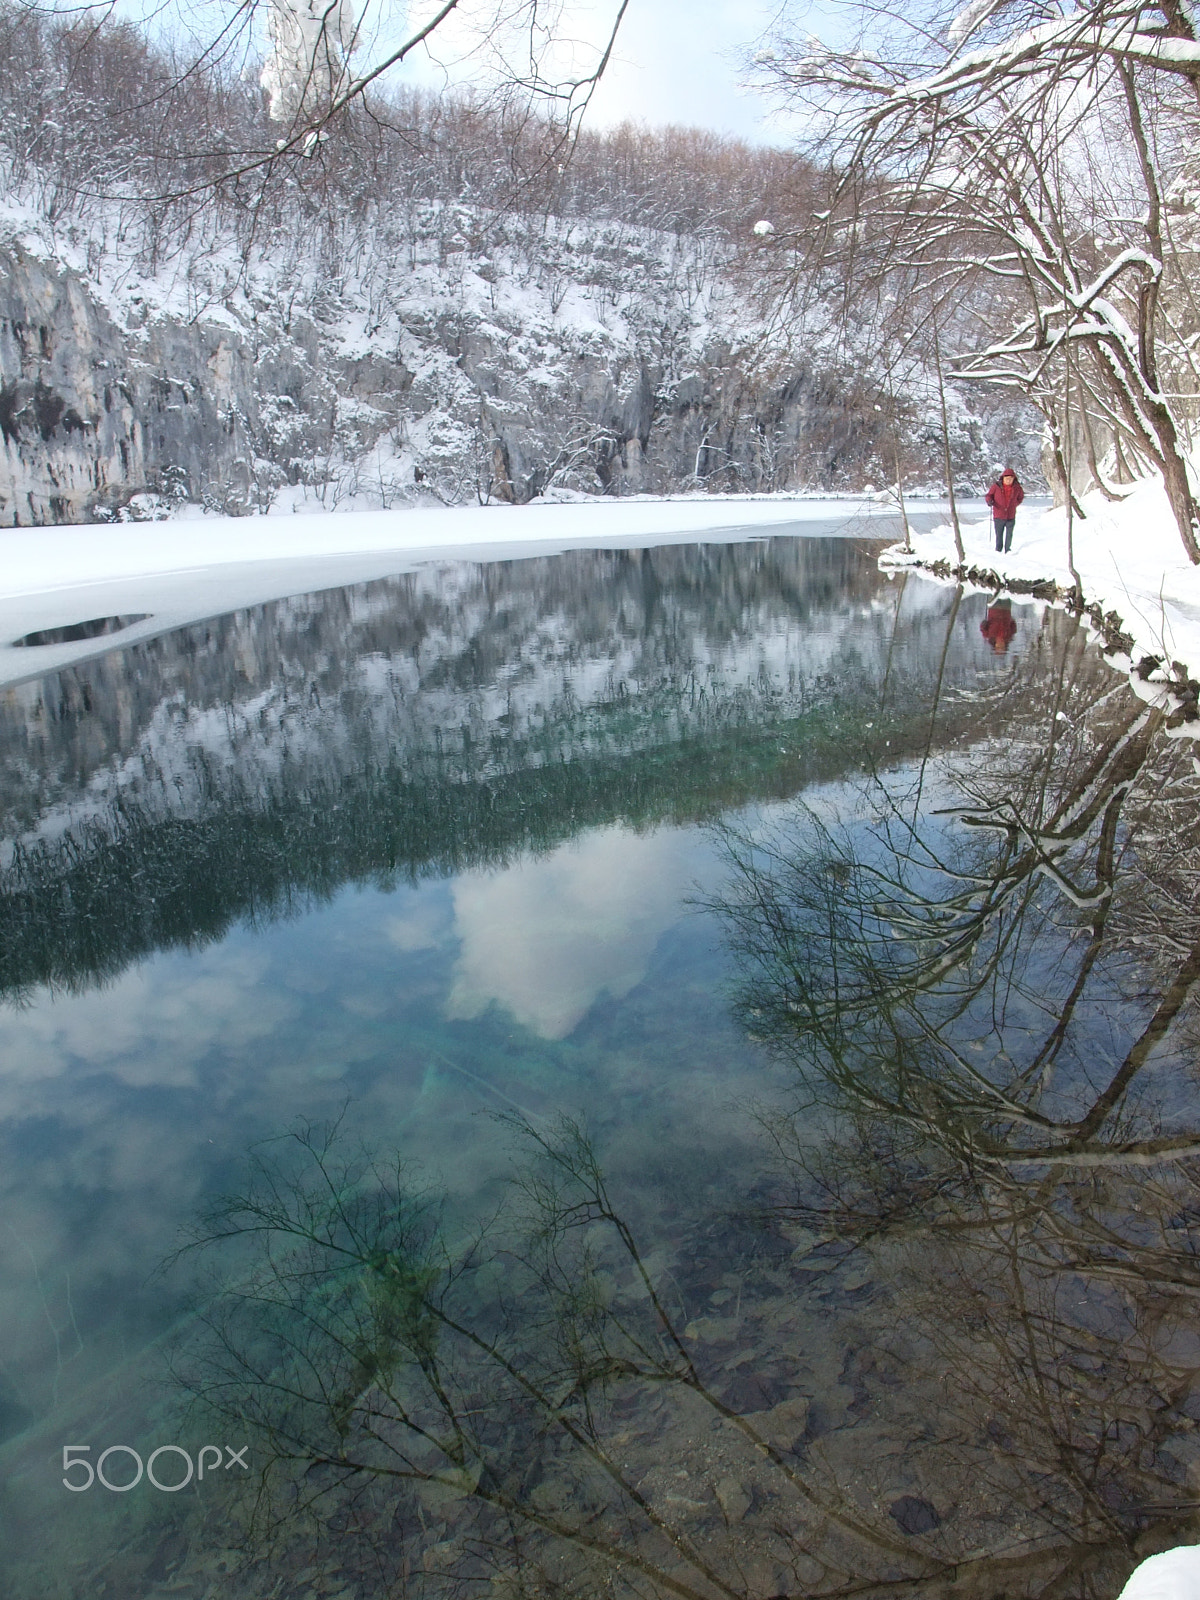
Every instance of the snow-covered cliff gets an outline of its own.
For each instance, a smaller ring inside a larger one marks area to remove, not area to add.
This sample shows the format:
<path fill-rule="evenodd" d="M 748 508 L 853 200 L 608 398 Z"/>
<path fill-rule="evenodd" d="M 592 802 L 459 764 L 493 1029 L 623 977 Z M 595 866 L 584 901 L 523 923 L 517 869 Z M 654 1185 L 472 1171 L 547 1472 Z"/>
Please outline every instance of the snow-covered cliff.
<path fill-rule="evenodd" d="M 0 524 L 101 520 L 131 505 L 136 516 L 186 501 L 233 513 L 308 506 L 389 505 L 408 499 L 526 501 L 551 489 L 608 492 L 861 486 L 886 474 L 887 440 L 869 376 L 836 358 L 818 326 L 787 358 L 767 358 L 734 264 L 713 243 L 600 221 L 589 225 L 515 217 L 482 221 L 466 207 L 429 203 L 418 216 L 401 260 L 378 235 L 355 270 L 330 275 L 303 253 L 282 264 L 268 251 L 239 262 L 229 246 L 179 256 L 152 276 L 94 248 L 94 227 L 53 236 L 18 212 L 0 232 Z M 966 472 L 985 472 L 991 442 L 978 418 L 957 415 L 956 454 Z"/>
<path fill-rule="evenodd" d="M 159 513 L 182 501 L 235 513 L 311 506 L 389 505 L 406 498 L 527 501 L 550 491 L 853 489 L 893 481 L 899 455 L 909 483 L 944 477 L 941 417 L 919 354 L 901 372 L 876 308 L 856 305 L 819 256 L 775 251 L 757 223 L 773 215 L 789 237 L 808 238 L 824 178 L 804 159 L 687 130 L 620 129 L 573 138 L 568 152 L 551 121 L 407 91 L 350 110 L 305 154 L 282 151 L 255 78 L 232 80 L 208 64 L 186 73 L 146 35 L 128 24 L 96 29 L 0 2 L 0 526 Z M 998 397 L 948 400 L 954 473 L 978 485 L 996 458 L 1021 453 L 1024 420 Z"/>
<path fill-rule="evenodd" d="M 281 278 L 264 259 L 244 278 L 193 262 L 155 281 L 110 271 L 91 279 L 69 243 L 53 254 L 28 230 L 0 246 L 0 521 L 8 525 L 100 519 L 140 496 L 191 501 L 232 513 L 305 504 L 388 503 L 429 493 L 449 502 L 490 498 L 523 502 L 557 485 L 592 492 L 664 491 L 708 480 L 715 487 L 773 488 L 851 479 L 869 467 L 870 443 L 857 420 L 854 387 L 820 361 L 765 375 L 738 341 L 739 312 L 730 285 L 713 280 L 689 305 L 686 281 L 703 275 L 703 250 L 631 230 L 549 228 L 536 248 L 471 250 L 465 216 L 450 221 L 431 206 L 423 256 L 399 265 L 387 285 L 348 281 L 334 304 L 299 264 L 295 279 Z"/>

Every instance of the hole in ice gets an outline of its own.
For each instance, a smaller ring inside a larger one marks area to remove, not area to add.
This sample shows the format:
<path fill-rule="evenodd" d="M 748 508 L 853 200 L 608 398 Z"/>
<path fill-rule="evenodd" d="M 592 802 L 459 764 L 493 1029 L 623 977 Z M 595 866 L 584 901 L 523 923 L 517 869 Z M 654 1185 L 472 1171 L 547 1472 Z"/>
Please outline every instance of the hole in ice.
<path fill-rule="evenodd" d="M 147 618 L 151 614 L 131 614 L 127 615 L 103 617 L 32 632 L 14 641 L 14 647 L 34 647 L 82 641 L 117 633 Z"/>

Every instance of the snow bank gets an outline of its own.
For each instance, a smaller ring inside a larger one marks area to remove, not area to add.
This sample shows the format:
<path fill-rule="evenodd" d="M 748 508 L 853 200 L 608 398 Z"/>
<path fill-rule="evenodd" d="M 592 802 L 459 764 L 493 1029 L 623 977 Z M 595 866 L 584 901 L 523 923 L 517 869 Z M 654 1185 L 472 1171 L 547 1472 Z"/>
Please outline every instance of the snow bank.
<path fill-rule="evenodd" d="M 1142 1562 L 1134 1571 L 1121 1593 L 1119 1600 L 1200 1600 L 1200 1546 L 1180 1546 L 1155 1555 Z"/>
<path fill-rule="evenodd" d="M 167 522 L 27 528 L 0 531 L 0 684 L 16 682 L 191 622 L 271 600 L 410 571 L 425 561 L 450 557 L 497 560 L 547 554 L 573 547 L 636 547 L 675 542 L 742 540 L 774 534 L 856 536 L 875 531 L 876 538 L 892 535 L 896 518 L 891 506 L 876 500 L 693 496 L 668 499 L 633 497 L 584 503 L 425 509 L 244 518 L 207 517 Z M 14 649 L 10 640 L 99 617 L 150 614 L 118 635 L 66 644 Z"/>
<path fill-rule="evenodd" d="M 1122 629 L 1132 640 L 1127 667 L 1148 656 L 1160 658 L 1166 666 L 1146 684 L 1135 675 L 1137 691 L 1171 701 L 1162 685 L 1166 679 L 1200 675 L 1200 570 L 1187 559 L 1160 480 L 1148 480 L 1136 486 L 1121 502 L 1108 502 L 1098 490 L 1084 496 L 1081 503 L 1086 516 L 1073 522 L 1074 560 L 1086 602 L 1118 615 Z M 1031 505 L 1028 500 L 1017 517 L 1013 549 L 1007 556 L 995 554 L 991 519 L 962 522 L 967 567 L 995 573 L 998 587 L 1052 582 L 1064 591 L 1074 587 L 1067 556 L 1067 518 L 1065 509 Z M 940 524 L 930 531 L 914 533 L 912 555 L 897 545 L 880 558 L 884 567 L 946 565 L 958 569 L 952 531 L 948 524 Z M 1182 663 L 1183 673 L 1171 672 L 1171 663 Z"/>

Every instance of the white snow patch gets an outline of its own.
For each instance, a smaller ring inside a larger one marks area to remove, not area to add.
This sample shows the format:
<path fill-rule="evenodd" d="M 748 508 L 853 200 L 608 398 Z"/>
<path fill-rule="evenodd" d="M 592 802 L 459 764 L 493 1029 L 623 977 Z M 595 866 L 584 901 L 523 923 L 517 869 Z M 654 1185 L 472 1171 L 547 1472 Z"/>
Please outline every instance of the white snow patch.
<path fill-rule="evenodd" d="M 349 87 L 350 79 L 344 63 L 358 43 L 359 19 L 353 5 L 346 0 L 269 0 L 267 25 L 272 48 L 259 80 L 269 97 L 271 119 L 289 124 L 302 114 L 315 115 Z"/>
<path fill-rule="evenodd" d="M 1110 502 L 1096 489 L 1081 497 L 1085 519 L 1073 518 L 1074 562 L 1086 601 L 1118 614 L 1124 630 L 1132 636 L 1131 663 L 1156 655 L 1168 665 L 1180 661 L 1193 675 L 1200 673 L 1200 568 L 1188 561 L 1160 479 L 1136 484 L 1120 502 Z M 1002 583 L 1054 581 L 1064 590 L 1073 587 L 1067 552 L 1067 514 L 1065 508 L 1036 507 L 1028 501 L 1017 516 L 1013 550 L 1007 556 L 995 553 L 991 520 L 965 523 L 962 528 L 967 565 L 993 570 Z M 957 563 L 951 527 L 943 523 L 929 532 L 914 531 L 912 555 L 898 545 L 881 556 L 881 564 L 890 567 L 946 561 L 953 568 Z M 1165 700 L 1166 686 L 1134 680 L 1134 688 Z"/>
<path fill-rule="evenodd" d="M 1200 1546 L 1178 1546 L 1155 1555 L 1142 1562 L 1131 1575 L 1118 1600 L 1200 1600 Z"/>
<path fill-rule="evenodd" d="M 947 37 L 950 44 L 956 46 L 961 44 L 975 32 L 998 8 L 1000 0 L 971 0 L 971 2 L 953 18 L 947 30 Z"/>
<path fill-rule="evenodd" d="M 641 547 L 681 542 L 737 542 L 777 532 L 864 535 L 869 518 L 895 518 L 892 506 L 874 500 L 702 495 L 670 498 L 634 497 L 565 503 L 305 514 L 248 518 L 205 517 L 180 521 L 26 528 L 0 531 L 0 684 L 17 682 L 197 620 L 268 601 L 397 574 L 445 557 L 498 561 L 577 548 Z M 30 633 L 99 618 L 148 612 L 146 620 L 114 635 L 67 644 L 16 648 L 11 642 Z"/>

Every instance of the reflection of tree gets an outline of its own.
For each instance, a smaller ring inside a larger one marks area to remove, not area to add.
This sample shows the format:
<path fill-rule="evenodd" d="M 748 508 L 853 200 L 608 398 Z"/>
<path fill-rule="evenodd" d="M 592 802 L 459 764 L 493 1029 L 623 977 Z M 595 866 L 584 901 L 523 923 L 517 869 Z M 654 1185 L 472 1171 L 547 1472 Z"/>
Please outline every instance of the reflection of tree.
<path fill-rule="evenodd" d="M 1164 711 L 1136 701 L 1078 647 L 1038 654 L 978 705 L 986 717 L 1004 700 L 1005 740 L 982 740 L 923 776 L 927 811 L 918 812 L 900 780 L 864 783 L 851 819 L 835 825 L 811 810 L 770 841 L 729 836 L 735 886 L 723 905 L 746 976 L 743 1005 L 750 1026 L 802 1078 L 806 1108 L 768 1123 L 795 1186 L 793 1216 L 870 1252 L 894 1284 L 898 1336 L 948 1376 L 938 1427 L 943 1474 L 967 1471 L 1011 1508 L 1010 1522 L 1074 1583 L 1112 1553 L 1126 1559 L 1137 1537 L 1176 1543 L 1196 1501 L 1188 1470 L 1200 1409 L 1200 1345 L 1193 1334 L 1200 1267 L 1195 1238 L 1200 1142 L 1186 1042 L 1200 969 L 1200 918 L 1196 850 L 1200 797 L 1189 753 L 1164 735 Z"/>
<path fill-rule="evenodd" d="M 577 1130 L 520 1130 L 520 1179 L 492 1221 L 469 1237 L 396 1172 L 352 1161 L 315 1134 L 261 1157 L 254 1183 L 201 1230 L 232 1253 L 229 1278 L 184 1369 L 206 1404 L 253 1427 L 264 1478 L 258 1521 L 288 1562 L 379 1561 L 378 1594 L 423 1572 L 434 1590 L 491 1578 L 499 1591 L 755 1597 L 863 1593 L 1110 1594 L 1135 1540 L 1186 1537 L 1195 1382 L 1194 1128 L 1180 1071 L 1200 932 L 1194 877 L 1197 800 L 1189 752 L 1164 737 L 1164 714 L 1136 702 L 1053 621 L 1007 677 L 964 692 L 948 671 L 933 700 L 894 670 L 840 722 L 808 723 L 826 775 L 845 773 L 847 740 L 869 728 L 887 757 L 921 755 L 921 811 L 903 771 L 837 791 L 838 825 L 820 794 L 788 835 L 729 840 L 737 881 L 725 907 L 748 971 L 750 1026 L 802 1075 L 810 1110 L 768 1123 L 795 1185 L 790 1207 L 753 1189 L 759 1229 L 726 1216 L 630 1222 Z M 468 785 L 450 761 L 401 790 L 374 768 L 360 798 L 347 784 L 305 832 L 286 788 L 220 809 L 201 861 L 238 867 L 237 839 L 258 838 L 269 872 L 243 878 L 264 907 L 277 886 L 326 884 L 455 849 L 504 850 L 611 805 L 677 806 L 767 791 L 769 729 L 751 717 L 711 736 L 692 789 L 652 740 L 589 791 L 585 761 L 540 762 Z M 129 926 L 162 896 L 173 828 L 129 902 Z M 82 930 L 103 928 L 82 860 L 72 865 L 70 902 Z M 279 819 L 256 835 L 252 802 Z M 399 855 L 401 808 L 414 850 Z M 885 719 L 883 693 L 906 709 Z"/>
<path fill-rule="evenodd" d="M 657 1227 L 616 1201 L 581 1129 L 509 1123 L 519 1151 L 515 1180 L 487 1223 L 470 1230 L 413 1190 L 404 1171 L 345 1158 L 336 1139 L 308 1131 L 260 1153 L 251 1185 L 204 1221 L 195 1244 L 232 1253 L 199 1341 L 181 1367 L 200 1403 L 251 1428 L 263 1477 L 255 1517 L 278 1563 L 377 1561 L 377 1586 L 423 1583 L 435 1594 L 487 1581 L 502 1593 L 732 1597 L 916 1594 L 1105 1596 L 1145 1550 L 1190 1536 L 1200 1347 L 1193 1330 L 1200 1261 L 1188 1233 L 1199 1204 L 1179 1043 L 1189 1019 L 1197 919 L 1191 857 L 1199 792 L 1159 710 L 1133 702 L 1075 636 L 1033 653 L 1010 679 L 960 700 L 929 749 L 960 739 L 959 751 L 922 762 L 923 813 L 900 778 L 865 780 L 839 826 L 810 810 L 787 836 L 728 839 L 736 885 L 723 906 L 746 966 L 749 1025 L 802 1076 L 805 1106 L 767 1121 L 794 1191 L 787 1205 L 755 1188 L 756 1222 L 688 1215 Z"/>
<path fill-rule="evenodd" d="M 711 1596 L 862 1593 L 946 1571 L 944 1558 L 901 1534 L 873 1507 L 858 1505 L 796 1453 L 808 1403 L 782 1386 L 759 1393 L 769 1403 L 745 1415 L 727 1362 L 699 1359 L 711 1331 L 696 1322 L 679 1331 L 678 1286 L 662 1283 L 612 1199 L 585 1134 L 569 1121 L 549 1133 L 515 1121 L 524 1156 L 508 1200 L 486 1226 L 453 1247 L 435 1206 L 412 1192 L 403 1170 L 343 1158 L 333 1132 L 301 1129 L 290 1142 L 292 1156 L 260 1152 L 249 1188 L 205 1219 L 194 1246 L 242 1246 L 239 1269 L 205 1318 L 209 1335 L 185 1357 L 183 1375 L 205 1410 L 252 1428 L 263 1480 L 254 1519 L 275 1550 L 298 1541 L 304 1518 L 316 1549 L 359 1530 L 376 1556 L 390 1540 L 392 1574 L 497 1581 L 505 1592 Z"/>

